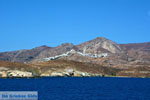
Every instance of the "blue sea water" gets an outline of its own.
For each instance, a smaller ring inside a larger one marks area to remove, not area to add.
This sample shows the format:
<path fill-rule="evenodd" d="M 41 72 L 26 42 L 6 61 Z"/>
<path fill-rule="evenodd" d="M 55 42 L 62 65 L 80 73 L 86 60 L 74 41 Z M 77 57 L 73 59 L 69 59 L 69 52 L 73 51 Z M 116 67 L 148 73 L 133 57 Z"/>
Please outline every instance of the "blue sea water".
<path fill-rule="evenodd" d="M 105 78 L 107 77 L 101 78 L 97 77 L 89 78 L 88 77 L 82 78 L 68 78 L 56 77 L 50 78 L 46 77 L 48 78 L 30 79 L 0 79 L 0 91 L 38 91 L 39 98 L 37 99 L 40 100 L 150 100 L 150 79 L 146 78 Z"/>

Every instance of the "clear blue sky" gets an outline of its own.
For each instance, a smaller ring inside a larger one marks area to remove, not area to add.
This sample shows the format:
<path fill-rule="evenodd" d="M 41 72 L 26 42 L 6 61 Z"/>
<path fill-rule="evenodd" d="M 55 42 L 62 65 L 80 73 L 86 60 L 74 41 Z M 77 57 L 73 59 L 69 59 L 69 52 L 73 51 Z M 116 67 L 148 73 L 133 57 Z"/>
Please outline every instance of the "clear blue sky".
<path fill-rule="evenodd" d="M 0 0 L 0 52 L 5 51 L 9 51 L 23 49 L 28 49 L 36 47 L 41 45 L 56 46 L 66 42 L 77 44 L 102 36 L 112 40 L 118 43 L 131 43 L 146 42 L 150 41 L 150 0 Z"/>

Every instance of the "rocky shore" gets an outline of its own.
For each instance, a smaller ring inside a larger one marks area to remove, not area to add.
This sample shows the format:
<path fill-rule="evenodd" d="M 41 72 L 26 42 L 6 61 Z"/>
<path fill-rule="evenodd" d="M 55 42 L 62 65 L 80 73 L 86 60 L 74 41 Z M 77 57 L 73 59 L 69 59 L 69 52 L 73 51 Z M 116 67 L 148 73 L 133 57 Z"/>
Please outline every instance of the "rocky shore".
<path fill-rule="evenodd" d="M 6 78 L 9 77 L 7 78 L 14 77 L 34 77 L 33 73 L 31 72 L 24 71 L 16 70 L 10 70 L 9 68 L 1 67 L 0 70 L 0 77 Z"/>
<path fill-rule="evenodd" d="M 124 66 L 120 68 L 116 67 L 109 67 L 91 63 L 81 62 L 65 60 L 53 60 L 55 61 L 39 62 L 33 64 L 17 63 L 4 61 L 0 61 L 0 77 L 3 78 L 23 78 L 27 77 L 27 78 L 46 77 L 105 77 L 103 76 L 110 77 L 150 77 L 150 67 L 146 67 L 143 65 L 135 66 L 129 66 L 121 65 L 119 66 Z"/>
<path fill-rule="evenodd" d="M 18 78 L 29 77 L 29 78 L 36 77 L 92 77 L 97 76 L 101 77 L 105 75 L 101 74 L 96 74 L 84 72 L 78 71 L 73 69 L 69 69 L 54 71 L 49 71 L 51 70 L 44 72 L 46 73 L 42 73 L 38 75 L 40 76 L 34 76 L 32 72 L 23 71 L 17 70 L 10 70 L 7 68 L 2 68 L 1 66 L 0 71 L 0 77 L 5 78 L 16 78 L 14 77 Z"/>
<path fill-rule="evenodd" d="M 97 74 L 85 72 L 78 71 L 74 69 L 63 69 L 65 70 L 55 71 L 48 71 L 44 73 L 43 73 L 39 76 L 44 77 L 42 76 L 46 77 L 49 76 L 56 77 L 54 76 L 65 77 L 93 77 L 97 76 L 101 77 L 105 75 L 101 74 Z"/>

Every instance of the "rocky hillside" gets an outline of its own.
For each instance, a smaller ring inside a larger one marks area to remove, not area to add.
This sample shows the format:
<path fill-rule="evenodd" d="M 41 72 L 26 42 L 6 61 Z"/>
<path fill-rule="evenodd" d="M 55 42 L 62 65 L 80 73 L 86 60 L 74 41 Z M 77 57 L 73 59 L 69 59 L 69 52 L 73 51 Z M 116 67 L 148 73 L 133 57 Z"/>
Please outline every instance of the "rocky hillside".
<path fill-rule="evenodd" d="M 84 43 L 78 45 L 77 48 L 79 48 L 79 50 L 85 53 L 99 53 L 97 54 L 105 52 L 116 53 L 120 53 L 122 50 L 120 46 L 116 43 L 103 37 L 99 37 L 95 39 Z"/>
<path fill-rule="evenodd" d="M 40 68 L 39 67 L 32 64 L 27 64 L 12 62 L 4 61 L 0 61 L 0 77 L 10 77 L 14 76 L 15 77 L 28 77 L 39 76 L 40 74 L 40 69 L 39 71 Z"/>
<path fill-rule="evenodd" d="M 10 52 L 4 52 L 0 53 L 0 60 L 4 61 L 19 62 L 30 62 L 34 60 L 36 56 L 37 56 L 42 52 L 46 50 L 50 50 L 51 48 L 52 47 L 43 46 L 39 46 L 41 47 L 34 48 L 30 50 L 22 50 Z"/>
<path fill-rule="evenodd" d="M 78 53 L 70 54 L 69 56 L 65 57 L 61 57 L 58 59 L 75 60 L 73 61 L 87 62 L 91 62 L 99 64 L 107 63 L 105 64 L 110 65 L 115 65 L 119 64 L 140 62 L 141 63 L 150 63 L 150 43 L 145 43 L 127 44 L 118 44 L 114 42 L 103 37 L 98 37 L 98 38 L 82 43 L 78 45 L 75 45 L 67 43 L 60 45 L 56 47 L 41 46 L 41 47 L 34 48 L 30 50 L 22 50 L 10 52 L 4 52 L 0 53 L 0 60 L 4 61 L 17 62 L 22 62 L 31 63 L 40 61 L 44 58 L 55 57 L 57 58 L 57 56 L 64 54 L 72 50 L 74 50 Z M 96 56 L 105 54 L 109 56 L 105 58 L 100 57 L 95 58 L 89 57 L 91 55 Z M 90 55 L 85 57 L 84 55 Z"/>
<path fill-rule="evenodd" d="M 39 47 L 29 50 L 22 50 L 10 52 L 4 52 L 0 53 L 0 60 L 6 61 L 17 62 L 30 62 L 30 63 L 34 61 L 38 61 L 40 59 L 54 56 L 62 54 L 67 52 L 73 49 L 74 50 L 78 52 L 80 52 L 84 54 L 87 53 L 95 54 L 108 53 L 112 54 L 119 53 L 123 52 L 122 48 L 116 43 L 103 37 L 100 37 L 93 40 L 89 41 L 88 41 L 84 43 L 77 45 L 75 45 L 67 43 L 61 45 L 57 47 L 53 47 L 43 46 Z"/>
<path fill-rule="evenodd" d="M 0 53 L 0 61 L 9 61 L 9 63 L 14 67 L 11 67 L 15 69 L 15 67 L 19 70 L 18 63 L 24 63 L 24 65 L 19 65 L 23 67 L 22 69 L 25 68 L 30 69 L 29 67 L 38 69 L 42 74 L 43 72 L 42 76 L 50 74 L 51 70 L 57 65 L 59 66 L 57 66 L 61 72 L 63 71 L 66 72 L 66 66 L 69 66 L 70 69 L 81 74 L 83 72 L 90 73 L 97 73 L 102 74 L 102 72 L 96 72 L 96 70 L 105 70 L 109 72 L 109 74 L 115 71 L 115 75 L 126 76 L 149 76 L 150 60 L 150 44 L 149 42 L 145 43 L 123 44 L 118 44 L 114 42 L 103 37 L 98 37 L 98 38 L 82 43 L 78 45 L 73 45 L 72 43 L 68 43 L 62 44 L 56 47 L 41 46 L 30 50 L 22 50 L 10 52 L 4 52 Z M 4 63 L 0 62 L 0 63 L 1 67 L 6 65 L 1 65 L 2 64 Z M 94 65 L 97 66 L 104 66 L 102 67 L 94 67 Z M 90 70 L 95 70 L 94 72 L 90 72 Z M 58 71 L 54 72 L 55 75 L 59 73 L 56 72 Z M 16 62 L 16 66 L 15 63 L 10 63 L 11 62 Z M 46 70 L 48 67 L 48 73 Z M 107 72 L 103 72 L 104 75 Z M 118 73 L 118 70 L 122 70 L 120 71 Z M 76 67 L 79 66 L 79 68 Z M 35 66 L 37 67 L 32 67 Z"/>
<path fill-rule="evenodd" d="M 127 61 L 129 62 L 133 62 L 133 61 L 141 63 L 150 63 L 150 42 L 146 42 L 148 43 L 141 43 L 127 44 L 121 44 L 120 47 L 122 47 L 125 52 L 127 56 Z"/>
<path fill-rule="evenodd" d="M 29 64 L 16 63 L 4 61 L 0 61 L 0 77 L 34 77 L 53 76 L 61 76 L 72 77 L 76 76 L 81 77 L 90 76 L 88 77 L 95 76 L 111 76 L 132 77 L 150 77 L 150 67 L 146 65 L 130 65 L 132 66 L 119 65 L 123 67 L 124 68 L 103 66 L 102 65 L 90 63 L 91 62 L 81 62 L 66 60 L 54 60 L 52 61 L 41 62 L 37 63 Z"/>

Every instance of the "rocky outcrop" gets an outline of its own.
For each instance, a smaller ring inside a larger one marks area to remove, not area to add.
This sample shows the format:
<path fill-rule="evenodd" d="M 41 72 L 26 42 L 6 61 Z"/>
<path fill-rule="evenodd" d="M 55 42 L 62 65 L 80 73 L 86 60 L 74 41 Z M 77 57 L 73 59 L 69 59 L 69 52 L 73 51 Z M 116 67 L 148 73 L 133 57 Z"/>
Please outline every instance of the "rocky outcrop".
<path fill-rule="evenodd" d="M 77 47 L 78 47 L 80 51 L 83 51 L 83 53 L 92 53 L 90 52 L 95 53 L 99 53 L 97 54 L 104 52 L 119 53 L 122 51 L 121 47 L 116 43 L 103 37 L 99 37 L 95 39 L 84 43 L 78 45 Z"/>
<path fill-rule="evenodd" d="M 7 71 L 7 77 L 33 77 L 33 74 L 30 72 L 23 71 L 15 70 L 11 70 Z"/>
<path fill-rule="evenodd" d="M 8 68 L 2 67 L 0 67 L 0 77 L 6 78 L 7 77 L 34 77 L 32 73 L 32 72 L 23 71 L 17 70 L 12 70 Z"/>
<path fill-rule="evenodd" d="M 40 71 L 38 66 L 35 67 L 34 65 L 30 64 L 19 63 L 4 61 L 0 61 L 0 77 L 34 77 L 39 76 Z"/>
<path fill-rule="evenodd" d="M 56 77 L 54 76 L 63 77 L 87 77 L 100 76 L 105 76 L 102 74 L 96 74 L 85 72 L 79 71 L 75 69 L 67 69 L 69 68 L 55 71 L 48 71 L 40 75 L 43 77 L 44 75 L 45 77 L 47 76 Z"/>
<path fill-rule="evenodd" d="M 122 64 L 109 67 L 110 66 L 103 66 L 98 64 L 94 64 L 89 62 L 81 62 L 65 60 L 51 60 L 53 61 L 40 62 L 32 64 L 25 64 L 8 62 L 4 61 L 0 61 L 0 77 L 45 77 L 49 76 L 53 77 L 57 76 L 62 77 L 93 77 L 97 76 L 101 77 L 106 76 L 115 76 L 134 77 L 150 77 L 150 65 L 141 64 Z"/>

